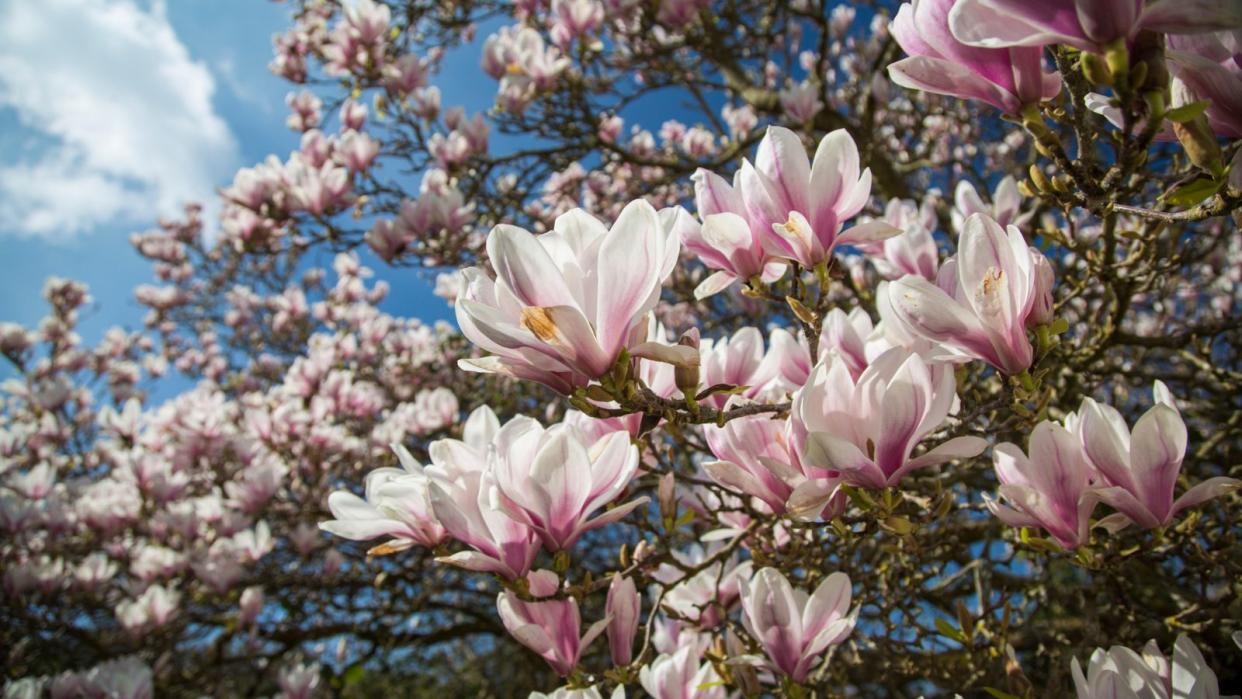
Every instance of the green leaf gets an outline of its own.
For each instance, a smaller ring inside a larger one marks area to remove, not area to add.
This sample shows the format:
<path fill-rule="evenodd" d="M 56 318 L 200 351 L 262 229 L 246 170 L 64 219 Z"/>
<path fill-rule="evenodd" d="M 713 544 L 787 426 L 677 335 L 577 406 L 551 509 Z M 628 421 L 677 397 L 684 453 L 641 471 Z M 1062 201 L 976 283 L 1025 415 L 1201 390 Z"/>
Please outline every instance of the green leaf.
<path fill-rule="evenodd" d="M 998 699 L 1022 699 L 1017 696 L 992 687 L 984 687 L 983 689 L 990 695 Z"/>
<path fill-rule="evenodd" d="M 1068 321 L 1064 318 L 1056 318 L 1050 325 L 1049 332 L 1054 335 L 1059 335 L 1069 331 L 1069 326 Z"/>
<path fill-rule="evenodd" d="M 1210 104 L 1210 100 L 1201 100 L 1168 110 L 1165 114 L 1166 119 L 1179 123 L 1186 123 L 1191 121 L 1203 114 Z"/>
<path fill-rule="evenodd" d="M 963 644 L 967 643 L 965 636 L 960 630 L 952 626 L 949 622 L 942 618 L 936 618 L 935 623 L 937 630 L 943 635 Z"/>
<path fill-rule="evenodd" d="M 348 669 L 343 675 L 343 685 L 347 688 L 357 684 L 363 680 L 366 674 L 365 667 L 360 664 L 355 664 Z"/>
<path fill-rule="evenodd" d="M 1162 197 L 1166 202 L 1179 206 L 1188 207 L 1196 205 L 1219 191 L 1225 183 L 1225 179 L 1199 178 L 1176 189 L 1166 194 Z"/>

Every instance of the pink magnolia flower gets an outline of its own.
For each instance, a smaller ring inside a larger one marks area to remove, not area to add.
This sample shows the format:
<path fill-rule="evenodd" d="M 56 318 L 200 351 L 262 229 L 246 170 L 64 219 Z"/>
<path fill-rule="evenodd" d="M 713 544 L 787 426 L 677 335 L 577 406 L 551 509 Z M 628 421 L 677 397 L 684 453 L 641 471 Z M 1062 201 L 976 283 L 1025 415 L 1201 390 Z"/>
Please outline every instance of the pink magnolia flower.
<path fill-rule="evenodd" d="M 680 252 L 677 234 L 666 229 L 652 205 L 640 200 L 626 206 L 610 230 L 586 212 L 577 209 L 556 218 L 554 231 L 536 236 L 514 226 L 498 225 L 487 239 L 487 250 L 497 277 L 494 281 L 477 268 L 464 270 L 466 284 L 456 304 L 457 319 L 464 335 L 494 356 L 460 361 L 463 369 L 533 379 L 565 394 L 610 371 L 623 349 L 644 341 L 647 325 L 646 314 L 656 305 L 663 280 L 670 274 Z"/>
<path fill-rule="evenodd" d="M 787 440 L 784 420 L 775 420 L 765 414 L 731 420 L 722 427 L 704 426 L 704 435 L 712 454 L 719 460 L 705 462 L 702 467 L 711 478 L 725 488 L 760 499 L 775 513 L 784 513 L 787 501 L 796 487 L 807 479 L 801 470 L 794 465 Z"/>
<path fill-rule="evenodd" d="M 1193 100 L 1207 99 L 1211 102 L 1205 113 L 1212 130 L 1219 136 L 1230 138 L 1242 138 L 1242 31 L 1190 36 L 1171 36 L 1167 38 L 1168 48 L 1166 54 L 1169 66 L 1175 77 L 1174 100 L 1177 107 L 1178 81 Z"/>
<path fill-rule="evenodd" d="M 348 130 L 361 131 L 365 123 L 368 111 L 367 106 L 352 99 L 347 99 L 342 104 L 340 110 L 340 116 L 341 128 L 343 132 Z"/>
<path fill-rule="evenodd" d="M 328 496 L 328 506 L 335 519 L 320 523 L 319 527 L 323 530 L 351 540 L 367 540 L 386 535 L 392 537 L 379 548 L 386 552 L 401 551 L 416 544 L 433 549 L 446 537 L 446 532 L 433 515 L 429 494 L 429 481 L 422 467 L 402 445 L 394 444 L 393 448 L 403 468 L 382 467 L 371 471 L 365 478 L 365 500 L 347 491 L 336 491 Z"/>
<path fill-rule="evenodd" d="M 827 576 L 811 595 L 794 588 L 779 570 L 765 567 L 742 586 L 743 626 L 761 645 L 775 669 L 799 683 L 806 680 L 815 663 L 829 646 L 841 643 L 854 629 L 857 612 L 850 613 L 851 585 L 849 577 L 840 571 Z"/>
<path fill-rule="evenodd" d="M 141 659 L 135 656 L 129 656 L 111 660 L 100 664 L 90 670 L 82 679 L 83 687 L 79 687 L 78 691 L 96 692 L 102 696 L 118 699 L 151 699 L 155 696 L 153 672 Z"/>
<path fill-rule="evenodd" d="M 628 665 L 632 659 L 632 651 L 641 612 L 641 601 L 632 579 L 615 574 L 610 585 L 607 597 L 605 612 L 609 620 L 607 630 L 611 659 L 616 666 Z"/>
<path fill-rule="evenodd" d="M 868 488 L 893 487 L 910 471 L 951 460 L 976 456 L 986 448 L 986 441 L 978 437 L 964 436 L 953 438 L 919 456 L 910 458 L 915 446 L 944 424 L 956 394 L 953 372 L 948 366 L 929 365 L 920 355 L 894 347 L 875 359 L 855 381 L 844 361 L 834 354 L 816 367 L 806 385 L 795 397 L 791 414 L 792 426 L 804 445 L 803 462 L 807 466 L 826 471 L 837 471 L 846 483 Z"/>
<path fill-rule="evenodd" d="M 409 95 L 418 91 L 426 86 L 430 67 L 429 61 L 412 54 L 406 54 L 401 56 L 396 60 L 383 66 L 384 86 L 390 91 L 398 95 Z M 434 95 L 425 92 L 421 98 L 416 96 L 416 102 L 425 102 L 419 106 L 418 111 L 424 114 L 428 112 L 425 100 L 428 96 L 434 99 L 438 110 L 439 93 L 437 89 Z"/>
<path fill-rule="evenodd" d="M 262 588 L 257 586 L 251 586 L 244 589 L 240 597 L 239 604 L 239 623 L 244 626 L 252 624 L 258 617 L 264 605 L 264 594 Z"/>
<path fill-rule="evenodd" d="M 793 260 L 809 268 L 829 259 L 838 245 L 855 245 L 883 239 L 901 232 L 884 221 L 872 221 L 841 231 L 843 223 L 862 211 L 870 194 L 871 170 L 861 171 L 856 143 L 844 129 L 827 134 L 818 146 L 813 162 L 809 160 L 799 137 L 786 128 L 771 126 L 758 148 L 754 165 L 745 159 L 731 186 L 723 178 L 701 170 L 696 176 L 696 203 L 705 224 L 712 214 L 731 213 L 739 217 L 722 219 L 728 226 L 704 234 L 729 262 L 714 262 L 734 278 L 722 278 L 705 290 L 703 297 L 728 286 L 734 279 L 766 274 L 770 277 L 778 268 L 767 268 L 771 259 Z"/>
<path fill-rule="evenodd" d="M 542 657 L 560 676 L 567 676 L 577 665 L 581 651 L 590 645 L 592 641 L 605 631 L 608 624 L 607 618 L 594 624 L 580 637 L 580 617 L 577 601 L 573 598 L 524 601 L 510 590 L 499 593 L 497 602 L 499 614 L 505 627 L 515 639 Z M 533 571 L 528 577 L 530 595 L 536 598 L 549 597 L 559 590 L 559 579 L 550 570 Z"/>
<path fill-rule="evenodd" d="M 700 386 L 707 387 L 724 384 L 746 388 L 741 395 L 750 398 L 758 398 L 777 388 L 787 357 L 796 342 L 788 331 L 781 329 L 773 330 L 770 347 L 765 353 L 762 333 L 755 327 L 747 326 L 736 331 L 730 336 L 717 339 L 704 339 L 699 344 Z M 706 398 L 704 402 L 716 408 L 723 408 L 730 396 L 717 394 Z"/>
<path fill-rule="evenodd" d="M 1044 73 L 1042 66 L 1042 49 L 1038 47 L 1014 48 L 981 48 L 967 45 L 950 32 L 950 20 L 961 5 L 954 7 L 955 0 L 914 0 L 901 6 L 891 25 L 892 35 L 909 56 L 890 65 L 887 70 L 893 82 L 904 87 L 988 103 L 1010 114 L 1016 114 L 1025 106 L 1055 97 L 1060 92 L 1061 82 L 1058 73 Z"/>
<path fill-rule="evenodd" d="M 892 199 L 887 203 L 883 219 L 902 232 L 883 241 L 859 246 L 875 266 L 880 275 L 886 279 L 897 279 L 907 274 L 915 274 L 934 281 L 939 265 L 939 253 L 933 233 L 936 227 L 935 208 L 928 203 L 918 206 L 911 200 Z"/>
<path fill-rule="evenodd" d="M 281 699 L 308 699 L 313 696 L 321 681 L 320 667 L 318 663 L 305 664 L 300 663 L 282 668 L 278 676 L 278 683 L 281 689 Z"/>
<path fill-rule="evenodd" d="M 1023 227 L 1034 214 L 1034 210 L 1025 213 L 1021 211 L 1022 198 L 1014 176 L 1007 176 L 1001 179 L 992 195 L 992 205 L 986 204 L 974 186 L 967 180 L 960 180 L 954 192 L 954 207 L 950 214 L 954 228 L 961 231 L 967 219 L 973 214 L 981 213 L 990 217 L 1003 227 L 1011 225 Z"/>
<path fill-rule="evenodd" d="M 424 471 L 430 480 L 429 497 L 436 517 L 451 536 L 474 549 L 457 553 L 438 560 L 470 570 L 495 573 L 513 581 L 528 573 L 539 548 L 539 539 L 529 526 L 510 517 L 493 505 L 498 495 L 490 461 L 496 456 L 494 445 L 500 429 L 499 422 L 490 408 L 483 406 L 474 411 L 465 424 L 463 441 L 446 439 L 433 442 L 428 449 L 432 462 Z"/>
<path fill-rule="evenodd" d="M 724 290 L 740 279 L 743 283 L 756 276 L 769 284 L 784 275 L 785 264 L 772 258 L 764 248 L 765 228 L 751 225 L 744 216 L 744 204 L 737 189 L 718 175 L 700 168 L 692 177 L 695 184 L 696 206 L 703 221 L 702 227 L 688 227 L 683 234 L 683 244 L 710 269 L 718 270 L 695 288 L 695 298 L 702 299 Z"/>
<path fill-rule="evenodd" d="M 1122 528 L 1131 523 L 1148 529 L 1167 525 L 1178 512 L 1229 492 L 1242 485 L 1238 480 L 1225 477 L 1211 478 L 1196 485 L 1174 501 L 1174 491 L 1187 445 L 1187 430 L 1171 394 L 1163 382 L 1156 381 L 1154 388 L 1155 404 L 1138 421 L 1131 432 L 1120 413 L 1112 406 L 1101 404 L 1088 397 L 1083 399 L 1080 409 L 1067 420 L 1067 427 L 1081 439 L 1087 458 L 1103 477 L 1105 484 L 1098 492 L 1101 500 L 1118 510 L 1118 514 L 1105 518 L 1100 524 Z"/>
<path fill-rule="evenodd" d="M 641 668 L 639 678 L 642 687 L 654 699 L 724 699 L 727 694 L 711 662 L 703 662 L 701 652 L 694 644 L 680 646 L 675 652 L 662 654 Z"/>
<path fill-rule="evenodd" d="M 568 550 L 585 531 L 618 521 L 648 500 L 645 496 L 613 508 L 595 518 L 590 518 L 592 513 L 615 500 L 628 485 L 638 466 L 639 452 L 631 443 L 629 432 L 612 432 L 592 444 L 573 426 L 562 424 L 545 429 L 535 420 L 518 415 L 497 432 L 494 442 L 495 448 L 489 455 L 494 461 L 493 471 L 499 495 L 498 506 L 512 518 L 527 525 L 540 536 L 546 549 L 551 552 Z"/>
<path fill-rule="evenodd" d="M 995 516 L 1013 527 L 1043 527 L 1063 549 L 1071 550 L 1088 541 L 1089 517 L 1099 498 L 1091 483 L 1092 469 L 1079 439 L 1059 424 L 1043 420 L 1034 429 L 1030 438 L 1029 457 L 1016 445 L 1009 443 L 998 444 L 993 450 L 994 465 L 1000 484 L 999 495 L 1009 506 L 985 497 L 986 504 Z"/>
<path fill-rule="evenodd" d="M 1077 699 L 1111 699 L 1115 697 L 1129 697 L 1222 699 L 1216 674 L 1208 667 L 1196 645 L 1183 633 L 1175 640 L 1172 661 L 1165 657 L 1154 640 L 1148 642 L 1141 655 L 1128 648 L 1115 646 L 1106 651 L 1098 647 L 1091 655 L 1085 676 L 1077 658 L 1072 659 L 1071 671 L 1074 682 Z"/>
<path fill-rule="evenodd" d="M 362 44 L 371 45 L 383 40 L 391 20 L 391 12 L 388 6 L 371 0 L 359 0 L 354 3 L 344 6 L 343 21 L 350 31 L 351 36 Z"/>
<path fill-rule="evenodd" d="M 124 600 L 117 604 L 115 612 L 120 623 L 128 631 L 136 635 L 169 622 L 180 606 L 181 594 L 174 589 L 158 585 L 152 585 L 134 600 Z"/>
<path fill-rule="evenodd" d="M 822 110 L 823 104 L 820 98 L 820 88 L 818 84 L 810 81 L 804 81 L 791 85 L 779 93 L 780 103 L 786 114 L 794 123 L 809 123 Z"/>
<path fill-rule="evenodd" d="M 560 48 L 567 48 L 572 40 L 594 31 L 604 21 L 604 6 L 597 0 L 552 0 L 553 25 L 550 33 Z"/>
<path fill-rule="evenodd" d="M 1041 263 L 1042 254 L 1028 246 L 1018 228 L 1009 226 L 1007 231 L 985 214 L 973 214 L 963 225 L 958 254 L 942 264 L 935 285 L 920 277 L 908 276 L 892 283 L 888 293 L 894 317 L 912 333 L 938 345 L 937 358 L 963 357 L 983 360 L 1006 374 L 1018 374 L 1027 369 L 1033 360 L 1033 350 L 1025 332 L 1031 315 L 1050 304 L 1051 285 L 1050 268 L 1044 269 Z"/>
<path fill-rule="evenodd" d="M 362 172 L 369 168 L 379 153 L 379 143 L 365 133 L 347 129 L 340 137 L 334 155 L 342 165 L 354 172 Z"/>
<path fill-rule="evenodd" d="M 752 568 L 751 561 L 739 562 L 737 556 L 731 556 L 728 560 L 712 563 L 693 575 L 687 575 L 682 568 L 662 563 L 654 577 L 669 586 L 661 602 L 663 607 L 704 629 L 712 628 L 720 624 L 733 606 L 737 603 L 740 592 L 739 581 L 750 576 Z M 706 548 L 694 543 L 686 552 L 673 551 L 673 555 L 684 567 L 695 567 L 704 562 L 716 549 Z"/>
<path fill-rule="evenodd" d="M 1040 47 L 1050 44 L 1065 44 L 1090 52 L 1102 52 L 1117 41 L 1132 42 L 1141 30 L 1172 34 L 1190 34 L 1242 27 L 1242 4 L 1217 0 L 1156 0 L 1145 4 L 1143 0 L 1051 0 L 1037 4 L 1021 0 L 959 0 L 949 13 L 949 25 L 957 41 L 974 46 L 995 48 L 1012 47 Z"/>

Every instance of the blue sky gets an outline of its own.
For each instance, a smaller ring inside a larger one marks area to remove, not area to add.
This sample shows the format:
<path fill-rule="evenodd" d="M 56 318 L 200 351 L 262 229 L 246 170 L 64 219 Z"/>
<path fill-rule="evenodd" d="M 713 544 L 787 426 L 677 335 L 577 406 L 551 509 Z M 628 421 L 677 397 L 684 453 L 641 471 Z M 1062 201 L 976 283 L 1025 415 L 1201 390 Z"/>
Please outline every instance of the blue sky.
<path fill-rule="evenodd" d="M 256 0 L 0 0 L 0 257 L 6 273 L 0 276 L 0 318 L 33 326 L 46 311 L 39 293 L 47 276 L 69 277 L 89 283 L 96 303 L 83 317 L 81 333 L 89 343 L 114 324 L 137 329 L 144 313 L 131 296 L 134 285 L 152 282 L 149 266 L 133 252 L 127 240 L 132 232 L 149 229 L 160 215 L 176 214 L 187 199 L 212 203 L 215 188 L 229 183 L 236 168 L 258 162 L 272 152 L 283 158 L 298 145 L 299 136 L 285 127 L 285 96 L 292 86 L 268 73 L 272 36 L 290 26 L 288 5 Z M 390 312 L 432 319 L 450 317 L 448 306 L 431 294 L 427 282 L 411 270 L 382 270 L 381 275 L 394 289 L 384 307 Z M 488 107 L 494 86 L 483 81 L 445 81 L 445 105 L 466 102 L 471 111 Z M 449 70 L 476 70 L 477 57 L 454 60 Z M 450 85 L 472 85 L 476 94 L 452 94 Z"/>

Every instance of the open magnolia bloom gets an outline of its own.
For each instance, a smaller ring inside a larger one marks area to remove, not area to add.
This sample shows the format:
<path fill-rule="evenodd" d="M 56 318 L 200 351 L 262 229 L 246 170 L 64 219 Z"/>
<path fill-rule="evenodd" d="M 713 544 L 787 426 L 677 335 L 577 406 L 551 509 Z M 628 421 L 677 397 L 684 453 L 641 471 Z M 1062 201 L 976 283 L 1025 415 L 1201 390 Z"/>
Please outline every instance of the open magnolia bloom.
<path fill-rule="evenodd" d="M 1115 530 L 1133 523 L 1146 529 L 1167 525 L 1178 512 L 1229 492 L 1242 485 L 1237 479 L 1222 477 L 1211 478 L 1192 487 L 1174 501 L 1174 491 L 1187 445 L 1187 430 L 1170 392 L 1163 382 L 1156 381 L 1153 389 L 1155 404 L 1137 421 L 1132 432 L 1119 412 L 1111 406 L 1098 403 L 1089 397 L 1084 398 L 1077 414 L 1071 414 L 1065 421 L 1070 430 L 1076 432 L 1092 465 L 1099 471 L 1105 482 L 1098 492 L 1100 499 L 1119 512 L 1100 521 L 1102 525 Z"/>
<path fill-rule="evenodd" d="M 712 547 L 706 549 L 696 544 L 683 552 L 674 551 L 672 555 L 681 565 L 662 564 L 653 576 L 662 583 L 670 586 L 661 601 L 661 606 L 701 629 L 710 629 L 719 625 L 737 601 L 739 593 L 739 582 L 751 575 L 752 561 L 739 562 L 738 556 L 734 555 L 723 561 L 718 560 L 694 574 L 687 574 L 684 568 L 691 568 L 701 564 L 719 549 Z"/>
<path fill-rule="evenodd" d="M 827 576 L 811 595 L 792 587 L 787 578 L 776 568 L 763 568 L 742 585 L 743 624 L 749 633 L 760 642 L 772 666 L 796 682 L 803 683 L 827 647 L 841 643 L 853 630 L 858 610 L 850 613 L 851 585 L 848 575 L 838 572 Z"/>
<path fill-rule="evenodd" d="M 654 699 L 725 699 L 727 691 L 712 663 L 702 659 L 702 651 L 693 644 L 679 646 L 676 651 L 661 654 L 641 668 L 639 678 L 642 688 Z"/>
<path fill-rule="evenodd" d="M 1026 333 L 1027 325 L 1051 320 L 1053 272 L 1041 253 L 1027 245 L 1020 231 L 1014 225 L 1004 229 L 988 216 L 976 213 L 966 219 L 959 242 L 958 254 L 942 264 L 935 285 L 920 276 L 909 275 L 890 284 L 888 294 L 893 316 L 913 334 L 920 336 L 939 347 L 938 358 L 949 359 L 964 357 L 983 360 L 1006 374 L 1019 374 L 1029 368 L 1033 360 L 1033 350 Z"/>
<path fill-rule="evenodd" d="M 545 548 L 551 552 L 566 550 L 585 532 L 617 521 L 647 501 L 646 497 L 637 498 L 591 519 L 592 513 L 615 500 L 628 485 L 638 466 L 639 452 L 631 443 L 629 432 L 613 432 L 592 443 L 576 427 L 561 424 L 545 429 L 535 420 L 520 416 L 512 419 L 497 433 L 493 449 L 489 453 L 498 490 L 495 505 L 512 518 L 529 526 L 539 535 Z"/>
<path fill-rule="evenodd" d="M 1071 668 L 1077 699 L 1112 699 L 1132 697 L 1136 699 L 1237 699 L 1236 695 L 1232 697 L 1222 697 L 1216 675 L 1208 666 L 1195 644 L 1184 634 L 1179 634 L 1174 644 L 1172 662 L 1163 655 L 1155 640 L 1149 641 L 1140 654 L 1126 647 L 1114 646 L 1108 650 L 1098 648 L 1091 655 L 1085 676 L 1077 658 L 1073 658 Z"/>
<path fill-rule="evenodd" d="M 1025 212 L 1021 211 L 1022 197 L 1014 177 L 1008 174 L 999 181 L 991 196 L 992 204 L 987 204 L 972 183 L 964 179 L 959 182 L 954 191 L 954 207 L 951 213 L 951 220 L 955 229 L 962 230 L 967 218 L 976 213 L 982 213 L 991 217 L 1002 227 L 1013 225 L 1020 228 L 1026 224 L 1034 214 L 1034 210 Z"/>
<path fill-rule="evenodd" d="M 607 618 L 594 623 L 583 636 L 579 636 L 581 621 L 577 601 L 572 597 L 534 601 L 526 601 L 507 590 L 498 594 L 497 605 L 500 617 L 505 627 L 515 639 L 542 657 L 560 676 L 567 676 L 577 665 L 581 651 L 589 646 L 608 626 Z M 547 570 L 533 571 L 527 578 L 530 592 L 534 598 L 550 597 L 558 591 L 560 582 L 555 573 Z"/>
<path fill-rule="evenodd" d="M 1143 30 L 1171 34 L 1190 34 L 1242 27 L 1242 3 L 1226 0 L 1157 0 L 1146 3 L 1142 0 L 1046 0 L 1037 4 L 1024 0 L 959 0 L 949 14 L 949 26 L 957 40 L 973 46 L 988 47 L 1040 47 L 1051 44 L 1066 44 L 1085 51 L 1101 53 L 1117 42 L 1130 43 Z"/>
<path fill-rule="evenodd" d="M 367 540 L 386 535 L 393 538 L 374 550 L 385 553 L 400 551 L 416 544 L 431 548 L 440 543 L 447 534 L 433 514 L 428 491 L 429 482 L 421 466 L 403 445 L 392 445 L 403 468 L 382 467 L 371 471 L 365 478 L 365 500 L 348 491 L 336 491 L 328 496 L 328 506 L 335 519 L 320 523 L 320 529 L 345 538 L 355 540 Z"/>
<path fill-rule="evenodd" d="M 647 314 L 656 304 L 662 284 L 676 263 L 680 249 L 674 218 L 666 216 L 664 222 L 651 205 L 639 199 L 627 205 L 610 228 L 580 209 L 558 216 L 553 231 L 538 236 L 511 225 L 497 225 L 487 239 L 487 251 L 497 278 L 493 280 L 480 268 L 463 269 L 464 284 L 456 301 L 457 320 L 464 336 L 493 356 L 460 360 L 462 369 L 532 379 L 564 394 L 607 373 L 625 348 L 646 340 Z"/>
<path fill-rule="evenodd" d="M 1029 457 L 1016 445 L 1007 442 L 996 445 L 993 450 L 995 471 L 1000 482 L 999 494 L 1010 506 L 984 496 L 986 505 L 1000 519 L 1013 527 L 1043 527 L 1063 549 L 1072 550 L 1088 541 L 1090 515 L 1100 498 L 1091 485 L 1092 469 L 1076 436 L 1059 424 L 1044 420 L 1035 427 L 1030 438 Z"/>
<path fill-rule="evenodd" d="M 893 280 L 909 274 L 916 274 L 934 281 L 939 264 L 939 253 L 933 233 L 937 224 L 935 209 L 928 201 L 918 206 L 913 200 L 889 199 L 885 207 L 884 220 L 902 232 L 884 240 L 858 246 L 884 279 Z"/>
<path fill-rule="evenodd" d="M 531 527 L 509 516 L 493 505 L 498 495 L 490 461 L 495 450 L 493 446 L 500 429 L 499 422 L 489 407 L 483 406 L 474 411 L 466 424 L 464 441 L 445 439 L 434 442 L 428 447 L 432 462 L 424 471 L 431 480 L 429 494 L 434 514 L 452 537 L 474 549 L 457 553 L 438 560 L 470 570 L 495 573 L 511 580 L 517 580 L 528 572 L 539 549 L 539 538 Z"/>
<path fill-rule="evenodd" d="M 770 260 L 790 260 L 809 268 L 828 260 L 837 246 L 878 241 L 899 234 L 900 230 L 880 219 L 842 230 L 844 223 L 858 214 L 866 204 L 871 192 L 871 170 L 861 170 L 857 146 L 846 130 L 832 131 L 822 139 L 811 162 L 799 136 L 786 128 L 770 126 L 756 153 L 754 165 L 746 159 L 735 175 L 732 186 L 723 178 L 702 170 L 696 176 L 696 200 L 704 225 L 702 245 L 714 247 L 719 254 L 699 255 L 707 266 L 723 270 L 695 291 L 699 298 L 721 290 L 737 279 L 758 275 L 770 281 L 779 275 L 780 267 L 770 267 Z M 721 255 L 729 260 L 727 265 L 721 262 Z"/>
<path fill-rule="evenodd" d="M 786 434 L 786 421 L 773 419 L 768 415 L 753 415 L 728 421 L 723 427 L 704 426 L 704 435 L 711 452 L 719 460 L 704 462 L 703 469 L 715 482 L 731 490 L 760 499 L 775 513 L 785 513 L 786 504 L 796 487 L 807 480 L 799 468 L 793 465 Z"/>
<path fill-rule="evenodd" d="M 955 0 L 915 0 L 901 6 L 891 25 L 892 35 L 909 56 L 890 65 L 887 70 L 893 82 L 904 87 L 988 103 L 1009 114 L 1017 114 L 1026 106 L 1054 98 L 1060 91 L 1062 78 L 1056 73 L 1043 72 L 1041 47 L 1026 47 L 995 49 L 966 45 L 950 31 L 950 19 Z"/>
<path fill-rule="evenodd" d="M 976 456 L 986 448 L 987 442 L 980 437 L 964 436 L 953 438 L 912 459 L 913 448 L 944 424 L 957 392 L 951 366 L 929 364 L 920 356 L 900 347 L 887 350 L 866 368 L 855 382 L 845 361 L 834 353 L 816 367 L 804 388 L 795 396 L 790 418 L 794 434 L 803 441 L 802 460 L 804 467 L 839 472 L 841 480 L 848 484 L 876 489 L 894 486 L 910 471 L 960 458 Z"/>

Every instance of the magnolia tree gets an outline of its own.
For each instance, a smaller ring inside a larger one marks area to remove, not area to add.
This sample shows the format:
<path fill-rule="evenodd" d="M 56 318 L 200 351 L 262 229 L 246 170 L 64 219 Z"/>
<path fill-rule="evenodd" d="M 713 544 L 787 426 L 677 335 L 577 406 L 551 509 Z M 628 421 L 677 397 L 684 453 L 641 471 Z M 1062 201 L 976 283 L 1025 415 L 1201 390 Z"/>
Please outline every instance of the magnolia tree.
<path fill-rule="evenodd" d="M 134 291 L 149 313 L 141 331 L 112 330 L 91 347 L 74 330 L 90 292 L 72 280 L 47 281 L 48 316 L 35 328 L 0 324 L 0 350 L 11 366 L 0 413 L 0 638 L 9 697 L 424 695 L 690 698 L 752 696 L 1216 697 L 1242 686 L 1242 526 L 1237 518 L 1242 416 L 1242 5 L 1232 0 L 925 0 L 845 4 L 689 0 L 297 1 L 270 68 L 295 85 L 287 103 L 300 148 L 238 172 L 211 227 L 196 208 L 132 239 L 157 280 Z M 389 288 L 376 275 L 430 278 L 456 315 L 456 326 L 395 317 L 379 308 Z M 442 104 L 439 83 L 464 79 L 495 87 L 495 107 L 481 114 Z M 467 79 L 444 62 L 474 52 L 482 72 Z"/>

